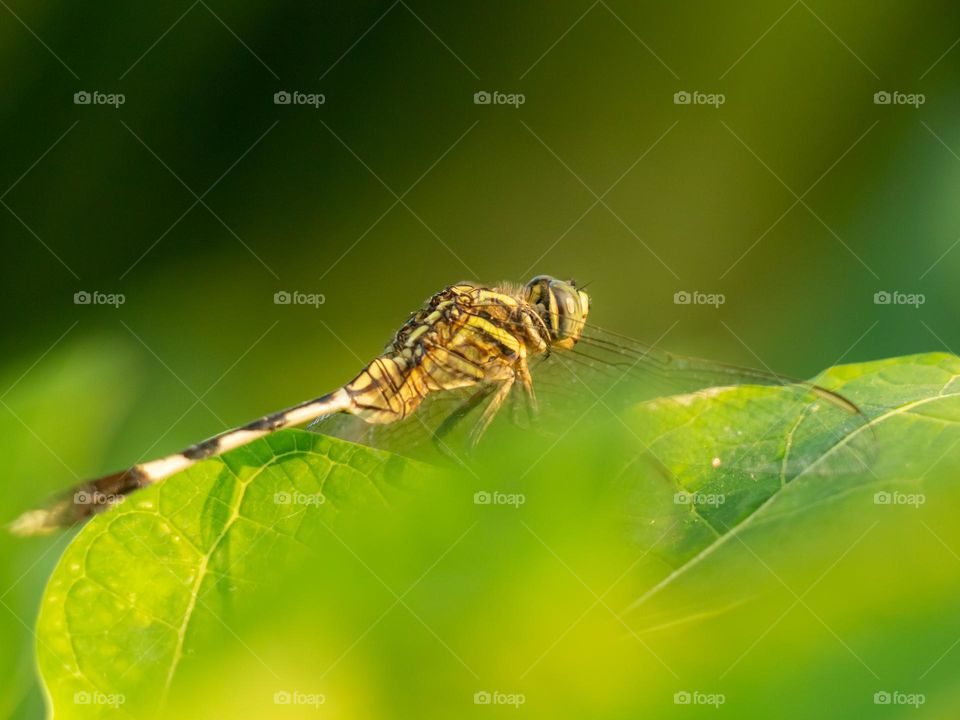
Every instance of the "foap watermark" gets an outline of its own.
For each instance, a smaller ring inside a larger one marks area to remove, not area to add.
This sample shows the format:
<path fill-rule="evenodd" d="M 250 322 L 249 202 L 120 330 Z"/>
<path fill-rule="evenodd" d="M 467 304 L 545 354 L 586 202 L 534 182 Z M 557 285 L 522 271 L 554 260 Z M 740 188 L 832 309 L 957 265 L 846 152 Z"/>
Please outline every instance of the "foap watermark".
<path fill-rule="evenodd" d="M 921 93 L 906 93 L 898 91 L 879 91 L 873 94 L 873 101 L 875 105 L 909 105 L 916 109 L 925 104 L 926 96 Z"/>
<path fill-rule="evenodd" d="M 274 503 L 278 505 L 318 506 L 323 505 L 326 501 L 325 496 L 321 493 L 305 493 L 297 491 L 281 491 L 274 494 Z"/>
<path fill-rule="evenodd" d="M 878 491 L 873 496 L 873 504 L 877 505 L 898 506 L 906 506 L 918 508 L 926 503 L 926 495 L 922 493 L 906 493 L 898 491 Z"/>
<path fill-rule="evenodd" d="M 126 702 L 125 695 L 118 693 L 106 693 L 99 691 L 79 691 L 74 693 L 73 700 L 76 705 L 88 705 L 109 707 L 117 709 Z"/>
<path fill-rule="evenodd" d="M 725 295 L 721 293 L 706 293 L 698 291 L 678 291 L 674 293 L 673 300 L 674 304 L 679 305 L 708 305 L 717 308 L 725 303 Z"/>
<path fill-rule="evenodd" d="M 273 701 L 275 705 L 296 706 L 308 706 L 317 708 L 326 703 L 326 695 L 319 693 L 308 693 L 297 690 L 285 691 L 287 690 L 278 691 L 273 694 Z"/>
<path fill-rule="evenodd" d="M 516 109 L 525 103 L 526 99 L 524 94 L 520 93 L 506 93 L 498 91 L 479 91 L 474 93 L 473 98 L 474 105 L 509 105 Z"/>
<path fill-rule="evenodd" d="M 120 293 L 106 293 L 98 291 L 84 291 L 74 292 L 73 301 L 75 305 L 108 305 L 117 308 L 125 303 L 126 299 L 124 294 Z"/>
<path fill-rule="evenodd" d="M 679 505 L 718 507 L 725 503 L 726 497 L 724 494 L 716 493 L 709 493 L 681 491 L 674 494 L 673 499 L 674 504 Z"/>
<path fill-rule="evenodd" d="M 122 502 L 127 498 L 124 495 L 112 493 L 106 493 L 96 490 L 79 490 L 74 493 L 73 500 L 74 504 L 79 505 L 114 505 Z"/>
<path fill-rule="evenodd" d="M 873 703 L 876 705 L 886 705 L 909 706 L 917 708 L 925 704 L 926 700 L 925 694 L 921 693 L 907 693 L 895 690 L 893 691 L 878 691 L 873 694 Z"/>
<path fill-rule="evenodd" d="M 921 293 L 907 293 L 899 291 L 886 291 L 884 290 L 875 292 L 873 302 L 877 305 L 901 305 L 910 306 L 917 308 L 925 303 L 925 295 Z"/>
<path fill-rule="evenodd" d="M 125 94 L 121 93 L 106 93 L 99 91 L 90 91 L 82 90 L 74 93 L 72 102 L 76 105 L 104 105 L 111 106 L 117 109 L 125 103 Z"/>
<path fill-rule="evenodd" d="M 273 101 L 275 105 L 287 105 L 310 106 L 316 109 L 325 104 L 326 100 L 324 93 L 305 93 L 297 90 L 291 91 L 281 90 L 273 94 Z"/>
<path fill-rule="evenodd" d="M 724 694 L 720 693 L 706 693 L 698 690 L 690 691 L 683 690 L 674 693 L 673 698 L 674 705 L 687 705 L 710 706 L 717 708 L 726 703 L 726 698 Z"/>
<path fill-rule="evenodd" d="M 724 94 L 720 93 L 706 93 L 699 91 L 679 91 L 673 94 L 673 103 L 676 105 L 704 105 L 718 108 L 727 102 Z"/>
<path fill-rule="evenodd" d="M 277 291 L 274 295 L 274 304 L 279 305 L 304 305 L 318 308 L 326 302 L 326 298 L 324 294 L 320 293 L 306 293 L 298 291 Z"/>
<path fill-rule="evenodd" d="M 473 703 L 476 705 L 499 705 L 512 706 L 517 709 L 526 702 L 526 696 L 522 693 L 509 693 L 498 691 L 478 691 L 473 694 Z"/>
<path fill-rule="evenodd" d="M 473 501 L 475 505 L 504 505 L 518 508 L 526 503 L 526 496 L 522 493 L 507 493 L 496 491 L 478 491 L 473 496 Z"/>

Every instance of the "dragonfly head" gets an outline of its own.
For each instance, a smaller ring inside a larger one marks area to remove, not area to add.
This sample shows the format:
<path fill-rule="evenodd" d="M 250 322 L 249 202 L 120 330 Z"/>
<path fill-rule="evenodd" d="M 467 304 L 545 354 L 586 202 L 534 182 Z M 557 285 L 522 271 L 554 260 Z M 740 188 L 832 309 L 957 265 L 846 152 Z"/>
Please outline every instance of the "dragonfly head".
<path fill-rule="evenodd" d="M 586 292 L 578 289 L 573 281 L 562 281 L 550 276 L 542 275 L 534 278 L 523 287 L 523 299 L 534 308 L 543 320 L 549 332 L 551 346 L 566 349 L 572 348 L 580 338 L 582 333 L 590 305 L 589 297 Z"/>

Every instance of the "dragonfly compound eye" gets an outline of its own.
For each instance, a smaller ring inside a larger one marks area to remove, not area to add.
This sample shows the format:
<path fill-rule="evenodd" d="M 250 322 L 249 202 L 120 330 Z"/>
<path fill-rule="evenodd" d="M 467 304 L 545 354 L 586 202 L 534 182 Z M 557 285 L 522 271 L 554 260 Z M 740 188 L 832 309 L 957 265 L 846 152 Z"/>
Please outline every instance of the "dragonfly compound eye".
<path fill-rule="evenodd" d="M 579 340 L 589 309 L 589 299 L 586 293 L 577 289 L 573 283 L 559 280 L 549 276 L 538 276 L 528 282 L 524 289 L 524 299 L 534 307 L 543 319 L 550 333 L 551 344 L 557 347 L 570 348 Z"/>

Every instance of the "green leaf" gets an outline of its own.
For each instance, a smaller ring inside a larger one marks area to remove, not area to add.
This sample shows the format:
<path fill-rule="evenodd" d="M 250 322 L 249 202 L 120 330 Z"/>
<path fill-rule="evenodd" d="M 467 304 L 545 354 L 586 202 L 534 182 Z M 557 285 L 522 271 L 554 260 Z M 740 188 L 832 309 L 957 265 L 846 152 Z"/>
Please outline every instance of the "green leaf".
<path fill-rule="evenodd" d="M 138 389 L 139 374 L 135 361 L 123 347 L 103 336 L 92 341 L 72 343 L 68 340 L 27 373 L 13 357 L 5 357 L 0 386 L 7 389 L 0 405 L 0 455 L 7 480 L 0 501 L 0 517 L 7 521 L 45 495 L 56 491 L 69 472 L 93 472 L 107 461 L 116 428 L 128 412 Z M 0 698 L 0 717 L 39 717 L 43 700 L 35 669 L 34 648 L 36 644 L 33 623 L 46 581 L 67 538 L 56 538 L 51 546 L 0 533 L 0 636 L 0 676 L 6 678 Z M 79 407 L 83 413 L 83 422 L 67 422 L 67 418 Z M 114 387 L 111 393 L 103 393 L 103 387 Z"/>
<path fill-rule="evenodd" d="M 173 685 L 188 684 L 173 704 L 201 715 L 223 699 L 204 690 L 228 662 L 233 671 L 261 679 L 231 690 L 230 707 L 264 717 L 277 709 L 270 699 L 278 691 L 326 692 L 359 714 L 385 714 L 356 704 L 384 680 L 357 688 L 368 669 L 339 680 L 326 674 L 362 640 L 392 679 L 386 686 L 411 701 L 442 686 L 462 699 L 483 688 L 473 667 L 511 669 L 505 682 L 542 674 L 606 676 L 619 687 L 634 687 L 628 676 L 661 672 L 669 663 L 623 655 L 623 631 L 674 633 L 667 648 L 656 646 L 657 657 L 687 646 L 700 663 L 704 657 L 698 637 L 678 635 L 685 625 L 734 611 L 776 578 L 791 588 L 851 547 L 904 504 L 877 502 L 877 491 L 915 498 L 959 469 L 955 447 L 960 441 L 960 358 L 932 354 L 833 368 L 816 380 L 857 403 L 871 423 L 799 388 L 732 387 L 655 400 L 542 445 L 496 433 L 494 460 L 446 477 L 453 496 L 433 502 L 434 470 L 398 456 L 308 433 L 289 430 L 198 466 L 144 491 L 82 529 L 63 556 L 48 586 L 39 621 L 38 662 L 57 716 L 107 716 L 111 699 L 136 716 L 158 709 Z M 403 533 L 374 538 L 365 561 L 338 536 L 411 499 L 417 515 Z M 306 584 L 295 573 L 278 584 L 285 592 L 261 603 L 255 624 L 226 622 L 249 587 L 291 574 L 298 556 L 326 558 Z M 734 626 L 714 628 L 715 675 L 739 664 L 745 637 L 766 637 L 750 624 L 768 609 L 762 604 Z M 585 607 L 628 609 L 612 629 L 584 620 L 588 644 L 563 652 L 572 619 L 585 617 L 582 584 L 598 594 Z M 523 504 L 478 507 L 469 500 L 475 491 L 527 492 Z M 398 605 L 421 622 L 395 628 L 378 642 L 370 632 Z M 415 609 L 402 598 L 428 575 L 442 562 L 451 564 Z M 604 502 L 612 486 L 614 517 L 624 518 L 630 542 L 610 543 Z M 562 715 L 563 702 L 552 681 L 540 687 L 541 711 Z M 277 641 L 285 649 L 309 633 L 309 652 L 275 658 Z M 234 653 L 210 652 L 218 637 L 250 660 L 251 670 Z M 653 710 L 631 693 L 618 710 Z M 346 562 L 331 561 L 332 536 L 348 551 Z M 858 600 L 859 604 L 888 602 L 893 588 Z M 912 589 L 935 592 L 936 582 L 920 578 Z M 848 633 L 843 613 L 830 622 Z M 498 641 L 495 629 L 505 622 L 508 636 Z"/>
<path fill-rule="evenodd" d="M 348 522 L 351 514 L 369 513 L 401 503 L 430 475 L 430 469 L 401 457 L 304 431 L 289 429 L 197 466 L 135 494 L 119 507 L 94 518 L 77 536 L 62 557 L 48 585 L 39 618 L 38 649 L 40 669 L 57 717 L 95 717 L 120 707 L 135 714 L 161 703 L 193 641 L 207 631 L 236 589 L 269 578 L 290 554 L 312 546 L 318 534 Z"/>
<path fill-rule="evenodd" d="M 950 354 L 935 353 L 832 368 L 814 381 L 843 395 L 859 405 L 865 416 L 855 417 L 800 390 L 759 387 L 716 388 L 688 395 L 658 399 L 640 405 L 627 417 L 638 439 L 648 451 L 641 460 L 628 466 L 617 480 L 626 495 L 634 539 L 669 568 L 634 604 L 636 608 L 694 569 L 754 525 L 787 525 L 795 516 L 841 500 L 856 492 L 882 493 L 869 502 L 908 505 L 923 493 L 924 479 L 933 462 L 942 460 L 960 444 L 960 359 Z"/>

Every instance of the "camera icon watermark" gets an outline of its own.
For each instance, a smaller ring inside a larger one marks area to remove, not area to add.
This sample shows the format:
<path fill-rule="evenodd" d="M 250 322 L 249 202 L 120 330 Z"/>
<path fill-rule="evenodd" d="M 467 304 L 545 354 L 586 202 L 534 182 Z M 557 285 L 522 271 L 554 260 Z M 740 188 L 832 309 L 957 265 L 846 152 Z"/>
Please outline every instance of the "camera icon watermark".
<path fill-rule="evenodd" d="M 879 491 L 873 494 L 873 505 L 898 506 L 905 506 L 918 508 L 926 503 L 926 496 L 922 493 L 906 493 L 898 491 Z"/>
<path fill-rule="evenodd" d="M 111 106 L 117 109 L 126 102 L 125 94 L 121 93 L 106 93 L 94 90 L 92 91 L 81 90 L 73 94 L 73 103 L 76 105 L 102 105 Z"/>
<path fill-rule="evenodd" d="M 702 105 L 714 107 L 716 109 L 726 103 L 726 96 L 721 93 L 706 93 L 698 91 L 679 91 L 674 93 L 673 98 L 674 105 Z"/>
<path fill-rule="evenodd" d="M 878 691 L 873 694 L 873 704 L 878 705 L 910 706 L 917 708 L 926 703 L 926 696 L 922 693 L 907 693 L 895 690 L 893 691 Z"/>
<path fill-rule="evenodd" d="M 74 704 L 79 705 L 102 706 L 117 709 L 126 702 L 125 694 L 117 693 L 105 693 L 101 691 L 79 691 L 74 693 L 73 700 Z"/>
<path fill-rule="evenodd" d="M 305 93 L 297 90 L 291 91 L 281 90 L 273 94 L 273 103 L 276 105 L 310 106 L 317 109 L 326 102 L 326 96 L 322 93 Z"/>
<path fill-rule="evenodd" d="M 325 496 L 321 493 L 305 493 L 297 491 L 280 491 L 273 494 L 273 502 L 278 505 L 313 506 L 319 506 L 325 504 L 326 500 Z"/>
<path fill-rule="evenodd" d="M 505 93 L 498 91 L 479 91 L 474 93 L 473 98 L 474 105 L 506 105 L 511 106 L 517 109 L 526 102 L 526 98 L 524 94 L 520 93 Z"/>
<path fill-rule="evenodd" d="M 273 702 L 275 705 L 294 706 L 307 706 L 317 708 L 326 703 L 326 695 L 318 693 L 308 693 L 297 690 L 282 690 L 273 693 Z"/>
<path fill-rule="evenodd" d="M 682 690 L 674 693 L 673 698 L 674 705 L 685 705 L 710 706 L 717 708 L 726 703 L 726 696 L 721 693 L 706 693 L 698 690 L 690 691 Z"/>
<path fill-rule="evenodd" d="M 510 706 L 517 708 L 526 703 L 526 696 L 522 693 L 507 693 L 499 691 L 478 691 L 473 694 L 473 704 L 478 705 L 487 705 Z"/>
<path fill-rule="evenodd" d="M 274 293 L 273 300 L 274 304 L 279 305 L 287 305 L 310 306 L 317 308 L 326 303 L 326 298 L 324 294 L 320 293 L 306 293 L 298 291 L 288 291 L 282 290 Z"/>
<path fill-rule="evenodd" d="M 706 293 L 698 291 L 678 291 L 674 293 L 673 300 L 674 304 L 679 305 L 708 305 L 718 309 L 720 305 L 725 304 L 726 299 L 724 294 L 720 293 Z"/>
<path fill-rule="evenodd" d="M 926 102 L 926 96 L 921 93 L 906 93 L 898 91 L 879 91 L 873 94 L 873 101 L 875 105 L 906 105 L 911 106 L 917 109 Z"/>
<path fill-rule="evenodd" d="M 911 306 L 917 309 L 926 302 L 925 294 L 919 293 L 907 293 L 895 290 L 891 291 L 882 290 L 875 293 L 873 297 L 873 301 L 875 305 L 890 305 Z"/>
<path fill-rule="evenodd" d="M 722 506 L 726 500 L 726 495 L 719 493 L 708 493 L 681 491 L 674 494 L 673 499 L 674 504 L 678 505 L 716 507 Z"/>
<path fill-rule="evenodd" d="M 122 494 L 108 493 L 104 493 L 97 490 L 77 490 L 73 496 L 73 503 L 76 505 L 114 505 L 125 501 L 126 497 Z"/>
<path fill-rule="evenodd" d="M 120 305 L 125 304 L 126 298 L 124 294 L 120 293 L 105 293 L 98 291 L 89 291 L 81 290 L 73 294 L 73 303 L 76 305 L 108 305 L 118 309 Z"/>
<path fill-rule="evenodd" d="M 522 493 L 507 493 L 496 491 L 479 491 L 473 494 L 473 501 L 475 505 L 508 506 L 512 507 L 516 509 L 526 503 L 526 496 Z"/>

